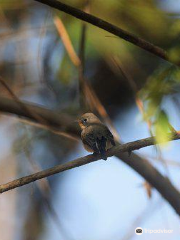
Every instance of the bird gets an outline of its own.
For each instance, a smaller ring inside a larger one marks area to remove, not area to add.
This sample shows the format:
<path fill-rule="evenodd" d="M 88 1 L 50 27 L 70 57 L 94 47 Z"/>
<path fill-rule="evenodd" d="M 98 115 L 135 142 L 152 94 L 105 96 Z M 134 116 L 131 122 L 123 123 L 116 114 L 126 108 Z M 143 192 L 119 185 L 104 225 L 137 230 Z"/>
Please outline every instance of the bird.
<path fill-rule="evenodd" d="M 100 154 L 102 158 L 102 159 L 107 160 L 106 153 L 106 151 L 115 145 L 114 137 L 106 125 L 103 124 L 97 116 L 92 113 L 85 113 L 79 118 L 78 122 L 81 129 L 81 137 L 84 147 L 88 152 L 92 152 L 95 154 Z"/>

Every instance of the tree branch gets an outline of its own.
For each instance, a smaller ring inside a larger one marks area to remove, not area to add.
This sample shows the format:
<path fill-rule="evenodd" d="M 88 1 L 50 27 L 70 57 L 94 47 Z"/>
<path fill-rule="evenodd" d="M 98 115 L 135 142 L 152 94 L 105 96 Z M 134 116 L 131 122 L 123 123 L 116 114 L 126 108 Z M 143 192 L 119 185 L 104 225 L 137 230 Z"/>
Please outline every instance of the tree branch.
<path fill-rule="evenodd" d="M 110 23 L 92 15 L 80 10 L 63 3 L 60 2 L 56 0 L 34 0 L 41 3 L 42 3 L 71 15 L 81 20 L 89 23 L 102 29 L 119 37 L 125 40 L 126 41 L 130 42 L 139 47 L 161 58 L 174 64 L 178 65 L 178 63 L 173 61 L 172 59 L 169 59 L 167 52 L 163 49 L 157 46 L 156 46 L 149 42 L 139 37 L 135 36 L 135 35 L 124 30 Z"/>
<path fill-rule="evenodd" d="M 98 153 L 98 155 L 91 154 L 84 157 L 78 158 L 76 160 L 65 163 L 46 170 L 37 172 L 37 173 L 26 176 L 10 182 L 5 184 L 0 185 L 0 193 L 2 193 L 10 190 L 30 183 L 35 181 L 55 174 L 77 167 L 96 161 L 101 159 L 101 157 Z M 153 180 L 150 181 L 153 186 L 162 190 L 161 193 L 166 200 L 170 203 L 180 216 L 180 196 L 178 191 L 174 189 L 174 188 L 168 179 L 166 179 L 153 167 L 146 161 L 140 163 L 136 162 L 132 163 L 135 165 L 139 172 L 145 172 L 141 175 L 145 175 L 146 172 L 148 176 L 153 175 Z M 149 137 L 144 139 L 138 140 L 114 147 L 107 152 L 107 157 L 116 156 L 118 157 L 119 153 L 123 152 L 127 152 L 135 150 L 156 144 L 154 137 Z M 172 135 L 170 140 L 175 140 L 180 139 L 180 134 L 177 134 L 172 137 Z"/>
<path fill-rule="evenodd" d="M 125 151 L 130 151 L 154 144 L 154 138 L 149 138 L 141 140 L 137 141 L 120 146 L 109 151 L 108 156 L 114 155 L 128 165 L 137 172 L 150 183 L 153 187 L 157 189 L 162 196 L 167 200 L 180 216 L 180 194 L 167 178 L 163 176 L 147 161 L 142 158 L 136 154 L 132 153 L 130 157 Z M 12 114 L 27 119 L 36 123 L 41 118 L 36 118 L 29 112 L 34 111 L 36 116 L 38 114 L 40 117 L 45 119 L 44 123 L 46 122 L 55 129 L 66 131 L 71 134 L 79 135 L 79 131 L 73 123 L 72 125 L 73 120 L 71 117 L 65 114 L 59 113 L 46 109 L 42 107 L 33 105 L 26 102 L 21 102 L 31 111 L 24 111 L 18 103 L 12 100 L 6 98 L 0 97 L 0 111 L 6 114 Z M 0 186 L 0 192 L 8 191 L 8 190 L 12 189 L 12 185 L 8 184 L 14 184 L 13 186 L 21 186 L 45 177 L 76 167 L 95 161 L 99 160 L 100 156 L 89 155 L 89 156 L 82 158 L 77 159 L 71 162 L 60 165 L 51 169 L 46 170 L 14 181 L 12 183 L 4 184 Z M 180 138 L 180 135 L 174 135 L 173 139 L 175 140 Z"/>
<path fill-rule="evenodd" d="M 73 122 L 73 118 L 66 114 L 60 114 L 54 111 L 50 110 L 47 109 L 42 106 L 40 106 L 33 104 L 28 103 L 24 101 L 20 101 L 22 104 L 10 99 L 2 97 L 0 97 L 0 111 L 5 113 L 9 115 L 10 114 L 17 115 L 18 117 L 27 119 L 36 123 L 43 124 L 47 123 L 49 127 L 50 126 L 55 130 L 61 130 L 76 135 L 78 134 L 78 128 L 77 128 L 72 124 Z M 28 111 L 24 111 L 26 110 L 20 106 L 23 104 L 26 108 L 30 110 Z M 44 119 L 44 122 L 40 121 L 40 119 Z M 35 114 L 31 114 L 32 111 Z M 35 117 L 39 115 L 39 118 Z"/>

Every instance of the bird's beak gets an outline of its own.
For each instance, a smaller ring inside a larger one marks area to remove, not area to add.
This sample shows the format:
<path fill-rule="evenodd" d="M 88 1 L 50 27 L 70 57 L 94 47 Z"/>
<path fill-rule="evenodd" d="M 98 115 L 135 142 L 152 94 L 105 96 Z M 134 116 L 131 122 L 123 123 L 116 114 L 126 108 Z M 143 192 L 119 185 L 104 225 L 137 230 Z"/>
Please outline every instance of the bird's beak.
<path fill-rule="evenodd" d="M 73 121 L 76 123 L 79 123 L 79 120 L 77 119 Z"/>

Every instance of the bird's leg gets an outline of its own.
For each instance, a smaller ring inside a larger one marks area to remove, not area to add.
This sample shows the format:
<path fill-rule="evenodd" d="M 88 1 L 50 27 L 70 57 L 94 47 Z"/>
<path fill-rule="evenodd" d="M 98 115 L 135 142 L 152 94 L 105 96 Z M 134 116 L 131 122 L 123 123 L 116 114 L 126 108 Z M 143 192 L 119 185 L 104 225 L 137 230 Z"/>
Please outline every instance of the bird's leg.
<path fill-rule="evenodd" d="M 100 155 L 103 160 L 107 160 L 107 157 L 98 152 L 93 152 L 94 157 L 95 156 L 99 156 Z"/>

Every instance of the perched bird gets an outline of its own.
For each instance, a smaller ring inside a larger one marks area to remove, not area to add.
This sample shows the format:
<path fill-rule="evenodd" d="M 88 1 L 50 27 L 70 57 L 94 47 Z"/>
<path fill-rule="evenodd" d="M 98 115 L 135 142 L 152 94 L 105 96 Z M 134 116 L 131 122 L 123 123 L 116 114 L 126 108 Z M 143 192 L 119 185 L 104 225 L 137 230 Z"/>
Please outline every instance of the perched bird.
<path fill-rule="evenodd" d="M 98 117 L 97 117 L 92 113 L 84 113 L 78 121 L 82 131 L 81 134 L 81 138 L 84 146 L 87 151 L 92 152 L 95 154 L 100 153 L 102 157 L 102 159 L 106 160 L 107 159 L 106 154 L 105 154 L 107 150 L 113 146 L 115 146 L 115 142 L 112 134 L 108 128 L 100 121 Z"/>

